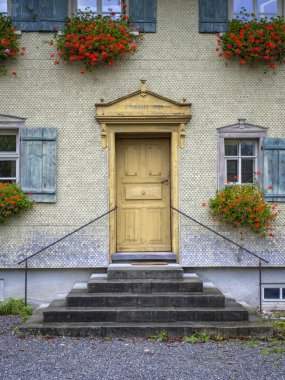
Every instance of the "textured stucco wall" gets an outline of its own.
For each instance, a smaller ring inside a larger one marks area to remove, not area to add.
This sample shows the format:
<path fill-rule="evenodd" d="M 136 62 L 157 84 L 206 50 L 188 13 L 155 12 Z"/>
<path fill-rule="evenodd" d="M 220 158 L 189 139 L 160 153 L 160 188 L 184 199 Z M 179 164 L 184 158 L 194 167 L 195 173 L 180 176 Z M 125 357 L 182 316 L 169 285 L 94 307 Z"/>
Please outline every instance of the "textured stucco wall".
<path fill-rule="evenodd" d="M 108 210 L 108 184 L 107 151 L 101 148 L 99 127 L 94 120 L 95 110 L 94 105 L 101 98 L 109 101 L 137 90 L 140 77 L 146 77 L 150 90 L 178 101 L 185 97 L 192 103 L 192 120 L 187 126 L 186 148 L 180 151 L 180 208 L 200 220 L 213 225 L 201 203 L 214 196 L 217 186 L 217 128 L 236 123 L 238 118 L 243 117 L 250 123 L 268 127 L 268 137 L 285 137 L 285 85 L 285 67 L 278 69 L 276 76 L 272 73 L 264 74 L 263 69 L 241 67 L 236 63 L 226 64 L 216 56 L 216 35 L 198 33 L 198 0 L 190 0 L 185 7 L 185 1 L 158 0 L 158 15 L 157 34 L 147 34 L 138 53 L 112 68 L 104 67 L 97 68 L 92 74 L 80 75 L 80 64 L 54 64 L 50 55 L 56 51 L 50 44 L 52 35 L 48 33 L 22 33 L 21 45 L 26 47 L 26 55 L 17 62 L 10 65 L 9 72 L 16 71 L 18 76 L 9 75 L 0 79 L 0 114 L 27 118 L 27 127 L 56 127 L 58 131 L 58 161 L 57 204 L 40 204 L 21 218 L 0 229 L 0 267 L 16 267 L 18 260 L 36 249 L 100 214 Z M 108 218 L 104 219 L 88 229 L 42 255 L 43 260 L 30 262 L 32 266 L 61 267 L 83 267 L 106 266 L 108 262 Z M 181 218 L 181 264 L 193 266 L 245 266 L 254 264 L 246 255 L 238 252 L 227 244 Z M 285 265 L 284 216 L 280 215 L 275 239 L 262 240 L 247 236 L 244 241 L 245 245 L 266 256 L 276 266 Z M 236 231 L 215 226 L 234 238 L 239 240 Z"/>

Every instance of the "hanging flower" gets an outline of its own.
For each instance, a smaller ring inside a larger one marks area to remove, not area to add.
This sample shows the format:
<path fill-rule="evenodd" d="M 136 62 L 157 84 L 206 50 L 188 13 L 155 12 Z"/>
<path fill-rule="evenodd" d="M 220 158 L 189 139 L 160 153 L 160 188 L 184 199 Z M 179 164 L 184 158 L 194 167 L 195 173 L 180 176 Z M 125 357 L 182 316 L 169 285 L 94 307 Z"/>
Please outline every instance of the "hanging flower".
<path fill-rule="evenodd" d="M 20 52 L 19 44 L 18 40 L 19 36 L 14 33 L 16 29 L 13 26 L 11 18 L 4 15 L 0 13 L 0 73 L 5 74 L 7 73 L 7 69 L 4 63 L 12 59 L 16 59 Z"/>

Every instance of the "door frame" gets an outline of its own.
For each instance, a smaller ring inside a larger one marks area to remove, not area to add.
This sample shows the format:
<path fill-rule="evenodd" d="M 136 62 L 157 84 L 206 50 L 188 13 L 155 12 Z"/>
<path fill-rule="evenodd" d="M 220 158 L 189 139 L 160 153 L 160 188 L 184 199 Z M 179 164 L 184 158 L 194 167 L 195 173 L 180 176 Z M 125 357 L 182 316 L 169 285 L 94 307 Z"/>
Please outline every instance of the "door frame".
<path fill-rule="evenodd" d="M 119 134 L 130 134 L 134 136 L 138 136 L 143 134 L 148 135 L 148 138 L 160 134 L 170 136 L 170 166 L 171 176 L 170 197 L 171 205 L 179 209 L 179 147 L 184 148 L 186 132 L 186 124 L 191 120 L 191 104 L 184 97 L 182 102 L 178 102 L 155 93 L 147 89 L 146 80 L 140 79 L 141 84 L 139 90 L 107 103 L 102 97 L 99 103 L 95 103 L 96 111 L 95 119 L 99 122 L 101 130 L 101 140 L 102 148 L 108 148 L 109 193 L 109 209 L 113 209 L 116 205 L 117 184 L 116 179 L 116 137 Z M 179 261 L 179 214 L 171 208 L 171 242 L 172 250 L 176 255 L 176 260 Z M 117 219 L 116 212 L 111 212 L 109 218 L 109 261 L 112 262 L 112 254 L 116 252 L 117 243 L 116 238 L 117 233 L 116 228 Z"/>
<path fill-rule="evenodd" d="M 138 133 L 140 136 L 144 135 L 148 138 L 156 137 L 158 133 L 161 136 L 169 137 L 170 141 L 170 201 L 172 206 L 179 209 L 179 196 L 178 187 L 179 177 L 178 166 L 179 136 L 179 132 L 175 126 L 171 125 L 164 125 L 154 126 L 143 124 L 135 126 L 135 134 L 134 133 L 134 126 L 116 125 L 109 126 L 108 131 L 109 181 L 109 209 L 115 208 L 117 201 L 117 184 L 116 161 L 116 136 L 123 134 L 129 134 L 133 137 Z M 178 261 L 179 257 L 179 218 L 178 213 L 171 209 L 170 215 L 171 221 L 171 240 L 172 252 L 175 253 Z M 112 258 L 112 254 L 116 252 L 117 242 L 117 220 L 116 213 L 114 212 L 110 214 L 109 221 L 109 258 L 111 263 Z"/>

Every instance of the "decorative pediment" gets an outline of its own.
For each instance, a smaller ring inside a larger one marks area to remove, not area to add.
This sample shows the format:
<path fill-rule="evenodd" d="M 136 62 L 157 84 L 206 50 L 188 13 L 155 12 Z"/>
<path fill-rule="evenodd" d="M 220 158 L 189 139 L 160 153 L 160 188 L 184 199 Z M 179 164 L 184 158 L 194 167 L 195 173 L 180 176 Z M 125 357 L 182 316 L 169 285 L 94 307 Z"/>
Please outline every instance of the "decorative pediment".
<path fill-rule="evenodd" d="M 186 101 L 186 97 L 181 103 L 164 97 L 148 90 L 146 86 L 146 80 L 142 79 L 141 82 L 141 89 L 130 94 L 107 103 L 106 104 L 102 98 L 100 103 L 95 104 L 96 108 L 96 120 L 100 123 L 102 134 L 102 146 L 106 148 L 107 142 L 108 128 L 124 123 L 124 125 L 133 126 L 133 134 L 138 130 L 138 125 L 161 125 L 165 124 L 170 125 L 176 125 L 181 131 L 181 137 L 185 138 L 185 125 L 191 118 L 190 110 L 191 104 Z M 184 141 L 180 143 L 184 146 Z"/>
<path fill-rule="evenodd" d="M 5 128 L 20 128 L 25 126 L 25 123 L 26 119 L 24 118 L 15 117 L 7 115 L 1 115 L 0 113 L 0 127 Z"/>
<path fill-rule="evenodd" d="M 242 133 L 255 134 L 262 134 L 266 135 L 268 128 L 246 123 L 246 119 L 238 119 L 238 123 L 231 125 L 223 127 L 217 128 L 219 135 L 226 134 L 226 135 Z"/>

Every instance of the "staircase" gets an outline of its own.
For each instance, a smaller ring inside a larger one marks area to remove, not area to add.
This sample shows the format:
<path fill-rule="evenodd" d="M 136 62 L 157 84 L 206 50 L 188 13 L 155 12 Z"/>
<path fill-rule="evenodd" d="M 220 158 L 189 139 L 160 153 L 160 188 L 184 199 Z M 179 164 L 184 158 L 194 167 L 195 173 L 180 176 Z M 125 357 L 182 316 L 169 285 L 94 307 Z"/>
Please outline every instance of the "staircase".
<path fill-rule="evenodd" d="M 189 336 L 200 330 L 211 336 L 239 337 L 244 336 L 267 337 L 272 335 L 272 327 L 261 322 L 245 307 L 233 300 L 225 298 L 223 294 L 211 284 L 203 284 L 197 275 L 185 273 L 180 265 L 171 262 L 164 265 L 148 265 L 142 261 L 135 264 L 121 262 L 118 258 L 119 263 L 108 265 L 107 274 L 93 274 L 87 284 L 76 284 L 72 290 L 64 297 L 59 297 L 47 305 L 36 310 L 30 320 L 20 328 L 22 332 L 29 332 L 37 334 L 76 336 L 93 336 L 97 337 L 110 336 L 122 337 L 131 336 L 150 336 L 162 331 L 167 331 L 168 335 L 178 337 Z"/>

